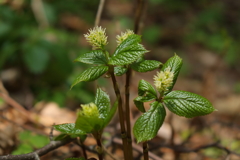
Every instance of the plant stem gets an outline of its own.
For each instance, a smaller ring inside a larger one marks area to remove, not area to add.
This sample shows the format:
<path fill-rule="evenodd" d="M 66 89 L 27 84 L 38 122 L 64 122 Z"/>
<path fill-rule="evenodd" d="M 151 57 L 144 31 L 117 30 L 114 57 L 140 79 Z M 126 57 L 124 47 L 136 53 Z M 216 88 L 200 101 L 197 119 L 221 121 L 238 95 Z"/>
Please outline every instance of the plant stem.
<path fill-rule="evenodd" d="M 75 142 L 80 148 L 81 146 L 82 152 L 82 153 L 85 159 L 89 159 L 87 158 L 86 149 L 84 145 L 83 142 L 80 138 L 77 138 Z"/>
<path fill-rule="evenodd" d="M 97 14 L 95 20 L 95 27 L 99 25 L 102 13 L 104 4 L 105 2 L 105 0 L 100 0 L 100 2 L 98 8 Z"/>
<path fill-rule="evenodd" d="M 144 142 L 143 143 L 143 150 L 144 160 L 149 160 L 148 149 L 148 141 Z"/>
<path fill-rule="evenodd" d="M 139 25 L 141 20 L 143 8 L 144 8 L 145 0 L 137 0 L 137 8 L 135 14 L 134 30 L 134 33 L 137 34 L 138 34 L 139 30 L 139 26 L 141 25 Z"/>
<path fill-rule="evenodd" d="M 80 145 L 82 149 L 83 153 L 85 159 L 88 159 L 85 146 L 84 145 L 82 141 L 80 139 L 79 142 L 80 140 Z"/>
<path fill-rule="evenodd" d="M 132 152 L 128 150 L 127 136 L 125 126 L 124 117 L 124 113 L 122 105 L 123 103 L 119 88 L 117 83 L 116 78 L 114 74 L 114 67 L 112 66 L 108 66 L 110 67 L 109 72 L 111 76 L 112 81 L 114 88 L 115 93 L 118 101 L 118 111 L 120 124 L 121 130 L 121 135 L 122 135 L 121 137 L 123 142 L 123 146 L 124 158 L 126 160 L 131 160 L 131 158 L 129 158 L 129 152 Z"/>
<path fill-rule="evenodd" d="M 127 145 L 129 153 L 129 158 L 133 159 L 133 156 L 132 149 L 133 151 L 132 144 L 131 127 L 130 114 L 130 101 L 129 103 L 130 99 L 130 83 L 132 72 L 131 68 L 129 67 L 128 66 L 128 70 L 126 74 L 126 78 L 125 91 L 125 97 L 126 105 L 125 103 L 126 109 L 125 107 L 126 113 L 126 118 L 127 134 Z"/>
<path fill-rule="evenodd" d="M 103 149 L 101 141 L 101 134 L 103 133 L 93 133 L 93 135 L 97 143 L 97 151 L 99 160 L 103 160 Z"/>
<path fill-rule="evenodd" d="M 132 72 L 131 68 L 128 65 L 128 69 L 126 75 L 125 93 L 125 105 L 126 117 L 127 135 L 127 143 L 128 157 L 131 159 L 133 159 L 133 155 L 132 150 L 133 150 L 132 145 L 131 126 L 130 115 L 130 83 Z M 136 35 L 139 31 L 139 24 L 141 17 L 144 4 L 144 0 L 138 0 L 138 4 L 136 12 L 134 27 L 134 32 Z"/>

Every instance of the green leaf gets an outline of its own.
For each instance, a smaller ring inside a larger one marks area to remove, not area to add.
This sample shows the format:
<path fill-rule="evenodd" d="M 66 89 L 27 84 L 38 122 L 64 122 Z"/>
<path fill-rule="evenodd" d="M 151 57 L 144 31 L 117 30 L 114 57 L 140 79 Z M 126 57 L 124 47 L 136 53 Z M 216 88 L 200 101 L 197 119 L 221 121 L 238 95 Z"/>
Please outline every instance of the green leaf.
<path fill-rule="evenodd" d="M 163 100 L 167 108 L 174 113 L 180 116 L 183 116 L 187 118 L 191 118 L 193 117 L 206 115 L 214 111 L 216 111 L 215 110 L 211 103 L 205 98 L 193 93 L 184 91 L 173 91 L 171 92 L 165 96 Z"/>
<path fill-rule="evenodd" d="M 152 94 L 153 97 L 157 98 L 157 93 L 154 88 L 151 84 L 144 80 L 140 80 L 139 82 L 138 89 L 138 95 L 143 96 L 147 94 L 147 93 Z"/>
<path fill-rule="evenodd" d="M 63 133 L 61 133 L 61 134 L 55 137 L 54 140 L 54 141 L 58 141 L 71 139 L 79 137 L 81 142 L 84 142 L 87 137 L 87 134 L 83 135 L 72 135 L 74 134 L 71 135 Z"/>
<path fill-rule="evenodd" d="M 39 135 L 36 135 L 28 137 L 28 141 L 30 145 L 31 144 L 34 148 L 40 148 L 48 144 L 49 142 L 49 138 L 47 136 Z"/>
<path fill-rule="evenodd" d="M 144 107 L 144 102 L 142 100 L 143 97 L 141 96 L 139 96 L 134 99 L 134 103 L 138 109 L 140 111 L 144 113 L 145 112 L 146 112 L 145 108 Z"/>
<path fill-rule="evenodd" d="M 136 137 L 138 143 L 140 142 L 147 141 L 152 139 L 156 136 L 158 131 L 162 124 L 165 118 L 166 114 L 166 112 L 164 107 L 160 102 L 154 101 L 156 102 L 151 103 L 151 109 L 146 112 L 138 118 L 133 128 L 133 132 L 135 137 Z"/>
<path fill-rule="evenodd" d="M 131 68 L 136 71 L 139 72 L 146 72 L 154 70 L 160 67 L 162 64 L 161 62 L 153 60 L 145 60 L 140 62 L 136 62 L 132 64 L 131 63 Z"/>
<path fill-rule="evenodd" d="M 137 44 L 141 42 L 141 36 L 139 35 L 134 34 L 129 36 L 119 45 L 114 53 L 114 57 L 115 56 L 122 52 L 126 50 L 130 50 L 128 49 L 132 47 L 130 46 L 133 45 Z"/>
<path fill-rule="evenodd" d="M 93 50 L 91 51 L 81 55 L 76 59 L 74 61 L 80 62 L 88 64 L 107 64 L 107 60 L 105 56 L 103 51 L 101 50 Z"/>
<path fill-rule="evenodd" d="M 120 76 L 126 73 L 127 72 L 127 68 L 121 66 L 117 66 L 115 67 L 114 68 L 114 74 L 118 76 Z"/>
<path fill-rule="evenodd" d="M 135 35 L 131 35 L 120 44 L 117 48 L 109 62 L 109 64 L 114 65 L 118 65 L 122 66 L 123 65 L 127 65 L 132 63 L 135 61 L 145 53 L 148 52 L 142 45 L 138 43 L 141 42 L 141 36 L 137 35 L 133 34 Z"/>
<path fill-rule="evenodd" d="M 108 124 L 111 120 L 115 114 L 118 106 L 118 102 L 116 101 L 110 111 L 107 116 L 104 120 L 104 126 L 108 125 Z"/>
<path fill-rule="evenodd" d="M 71 138 L 70 135 L 62 133 L 61 134 L 55 137 L 54 136 L 54 141 L 57 141 L 69 139 Z"/>
<path fill-rule="evenodd" d="M 148 102 L 156 99 L 156 97 L 151 94 L 147 93 L 149 94 L 147 94 L 143 96 L 139 96 L 134 99 L 135 101 L 144 102 Z"/>
<path fill-rule="evenodd" d="M 20 141 L 25 142 L 23 143 L 27 143 L 34 147 L 38 148 L 42 147 L 47 144 L 49 143 L 49 141 L 48 137 L 42 135 L 38 135 L 30 132 L 28 131 L 24 131 L 20 133 L 19 136 Z"/>
<path fill-rule="evenodd" d="M 108 66 L 95 66 L 97 67 L 92 67 L 87 69 L 80 74 L 74 81 L 71 87 L 71 88 L 77 84 L 83 81 L 87 81 L 86 82 L 95 80 L 101 76 L 108 71 Z"/>
<path fill-rule="evenodd" d="M 10 154 L 15 155 L 26 154 L 34 151 L 33 145 L 32 147 L 30 144 L 23 143 L 21 144 Z"/>
<path fill-rule="evenodd" d="M 182 66 L 182 59 L 178 56 L 175 54 L 174 56 L 169 59 L 168 60 L 163 66 L 161 70 L 163 71 L 167 68 L 170 67 L 171 69 L 170 71 L 174 73 L 174 76 L 172 85 L 168 87 L 168 91 L 164 92 L 164 96 L 165 95 L 170 92 L 175 84 L 179 73 Z"/>
<path fill-rule="evenodd" d="M 56 130 L 61 132 L 62 133 L 70 135 L 83 135 L 87 134 L 83 131 L 79 129 L 75 128 L 75 123 L 68 123 L 64 124 L 61 124 L 52 126 L 56 129 Z"/>
<path fill-rule="evenodd" d="M 104 129 L 103 128 L 104 120 L 96 116 L 88 117 L 83 115 L 79 115 L 77 119 L 75 124 L 77 128 L 87 133 L 90 133 Z"/>
<path fill-rule="evenodd" d="M 105 119 L 107 116 L 110 110 L 110 99 L 108 94 L 100 89 L 99 87 L 97 90 L 97 91 L 95 99 L 95 103 L 98 108 L 100 116 L 100 118 L 101 118 Z"/>
<path fill-rule="evenodd" d="M 154 88 L 151 84 L 144 80 L 140 80 L 139 82 L 138 89 L 138 95 L 139 95 L 138 97 L 134 99 L 134 103 L 138 109 L 142 112 L 145 112 L 144 104 L 142 103 L 146 102 L 151 101 L 157 98 L 157 94 Z"/>

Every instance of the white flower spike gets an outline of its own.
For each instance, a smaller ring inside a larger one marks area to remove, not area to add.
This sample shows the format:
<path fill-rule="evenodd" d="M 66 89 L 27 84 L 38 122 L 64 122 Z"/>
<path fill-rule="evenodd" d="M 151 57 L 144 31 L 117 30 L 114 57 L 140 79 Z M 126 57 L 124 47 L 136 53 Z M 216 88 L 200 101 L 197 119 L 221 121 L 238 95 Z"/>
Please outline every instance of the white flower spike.
<path fill-rule="evenodd" d="M 127 38 L 128 38 L 128 36 L 132 35 L 135 33 L 131 30 L 127 29 L 126 32 L 122 33 L 124 32 L 121 32 L 121 35 L 117 35 L 116 37 L 118 46 Z"/>
<path fill-rule="evenodd" d="M 168 67 L 163 71 L 157 72 L 157 74 L 158 75 L 154 76 L 154 84 L 159 92 L 162 93 L 160 92 L 168 91 L 168 87 L 172 85 L 173 81 L 174 74 L 175 73 L 171 72 L 171 68 L 169 67 Z"/>
<path fill-rule="evenodd" d="M 93 29 L 89 29 L 89 33 L 85 34 L 84 35 L 84 36 L 88 42 L 92 45 L 93 49 L 103 49 L 105 45 L 106 47 L 107 43 L 108 45 L 107 38 L 105 31 L 106 30 L 104 27 L 104 29 L 100 26 L 101 27 L 96 26 L 98 27 L 94 27 Z"/>

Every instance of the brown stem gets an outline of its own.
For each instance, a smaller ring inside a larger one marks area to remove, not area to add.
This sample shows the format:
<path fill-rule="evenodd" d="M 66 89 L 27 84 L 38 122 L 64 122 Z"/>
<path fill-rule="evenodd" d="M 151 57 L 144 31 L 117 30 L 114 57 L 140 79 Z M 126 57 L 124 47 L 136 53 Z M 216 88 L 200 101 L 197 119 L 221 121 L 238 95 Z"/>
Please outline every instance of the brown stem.
<path fill-rule="evenodd" d="M 17 155 L 10 155 L 0 156 L 0 160 L 26 160 L 35 159 L 37 157 L 42 156 L 53 150 L 54 150 L 66 144 L 71 142 L 76 139 L 67 139 L 69 140 L 59 141 L 51 141 L 50 144 L 47 145 L 42 148 L 35 151 L 27 154 Z"/>
<path fill-rule="evenodd" d="M 99 160 L 103 160 L 103 149 L 101 141 L 101 133 L 95 133 L 97 134 L 93 134 L 95 139 L 96 139 L 97 145 L 97 151 L 99 159 Z"/>
<path fill-rule="evenodd" d="M 34 15 L 40 26 L 40 28 L 47 28 L 49 25 L 49 23 L 47 19 L 46 12 L 45 12 L 42 0 L 32 0 L 31 3 L 31 7 Z"/>
<path fill-rule="evenodd" d="M 100 2 L 98 8 L 97 14 L 95 20 L 95 26 L 98 26 L 100 22 L 101 16 L 102 13 L 105 0 L 100 0 Z"/>
<path fill-rule="evenodd" d="M 142 149 L 144 149 L 142 147 L 135 143 L 133 143 L 133 150 L 135 150 L 137 152 L 142 153 Z M 148 152 L 149 156 L 149 158 L 156 160 L 163 160 L 163 159 L 151 152 Z M 122 144 L 121 139 L 117 138 L 114 138 L 112 139 L 113 143 L 120 144 Z"/>
<path fill-rule="evenodd" d="M 145 0 L 138 0 L 137 8 L 135 14 L 134 30 L 134 33 L 137 34 L 138 34 L 139 30 L 140 22 L 142 14 L 143 8 L 144 8 Z"/>
<path fill-rule="evenodd" d="M 143 143 L 143 150 L 144 160 L 149 160 L 148 149 L 148 141 L 144 142 Z"/>
<path fill-rule="evenodd" d="M 85 159 L 88 159 L 86 151 L 86 148 L 83 141 L 79 138 L 77 138 L 76 144 L 81 147 L 83 155 Z"/>
<path fill-rule="evenodd" d="M 81 146 L 83 153 L 85 159 L 87 159 L 87 155 L 85 146 L 82 142 Z"/>
<path fill-rule="evenodd" d="M 116 78 L 114 74 L 114 70 L 113 66 L 110 66 L 109 72 L 111 76 L 112 81 L 114 88 L 115 93 L 118 101 L 118 111 L 120 124 L 121 130 L 122 139 L 123 143 L 124 159 L 128 160 L 132 160 L 129 157 L 129 152 L 132 152 L 128 150 L 127 145 L 128 145 L 127 141 L 127 137 L 124 121 L 124 113 L 122 105 L 123 103 L 119 88 L 117 83 Z"/>
<path fill-rule="evenodd" d="M 129 155 L 128 155 L 130 159 L 133 159 L 133 155 L 132 150 L 133 150 L 132 145 L 131 126 L 130 115 L 130 84 L 132 73 L 132 71 L 130 67 L 128 67 L 128 70 L 126 74 L 126 78 L 125 93 L 125 99 L 126 103 L 125 105 L 126 117 L 127 135 L 127 148 Z M 141 17 L 144 4 L 144 0 L 138 0 L 138 4 L 136 12 L 135 22 L 134 27 L 134 33 L 136 33 L 136 35 L 139 31 L 139 25 Z"/>
<path fill-rule="evenodd" d="M 132 144 L 131 127 L 130 112 L 130 82 L 132 71 L 130 67 L 128 67 L 128 70 L 126 74 L 126 78 L 125 93 L 125 97 L 126 105 L 125 103 L 126 109 L 125 107 L 126 113 L 126 118 L 127 134 L 127 141 L 129 153 L 129 156 L 132 160 L 133 158 L 133 156 L 132 149 L 133 151 Z"/>

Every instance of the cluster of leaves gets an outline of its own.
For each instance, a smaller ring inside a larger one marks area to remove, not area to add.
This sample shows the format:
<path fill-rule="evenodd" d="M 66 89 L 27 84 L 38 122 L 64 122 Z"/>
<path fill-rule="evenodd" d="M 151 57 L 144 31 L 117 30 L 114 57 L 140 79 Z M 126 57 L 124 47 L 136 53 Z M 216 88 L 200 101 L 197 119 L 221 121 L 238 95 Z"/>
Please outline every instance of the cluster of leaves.
<path fill-rule="evenodd" d="M 100 50 L 93 50 L 79 56 L 75 61 L 95 65 L 95 66 L 89 68 L 82 72 L 75 80 L 72 85 L 72 87 L 83 81 L 92 81 L 107 73 L 112 76 L 111 72 L 118 76 L 123 75 L 129 68 L 139 72 L 147 72 L 162 67 L 161 71 L 169 70 L 173 76 L 169 86 L 163 90 L 158 89 L 158 93 L 153 86 L 145 80 L 140 80 L 138 88 L 138 97 L 134 99 L 134 103 L 141 112 L 145 113 L 138 118 L 133 128 L 133 132 L 138 142 L 147 141 L 155 137 L 165 118 L 166 114 L 164 105 L 172 112 L 180 116 L 183 116 L 189 118 L 209 114 L 215 110 L 210 102 L 206 99 L 196 94 L 184 91 L 171 91 L 176 81 L 182 65 L 182 59 L 176 55 L 171 58 L 164 64 L 160 62 L 152 60 L 144 60 L 143 55 L 148 51 L 140 44 L 141 40 L 141 36 L 132 34 L 122 41 L 116 49 L 114 53 L 111 55 L 100 45 Z M 116 110 L 117 104 L 115 104 L 110 111 L 110 100 L 108 95 L 100 89 L 98 88 L 94 104 L 89 105 L 88 113 L 84 114 L 84 109 L 78 116 L 76 123 L 55 125 L 55 128 L 64 134 L 59 137 L 66 136 L 75 137 L 83 135 L 82 139 L 85 140 L 87 133 L 92 133 L 95 137 L 101 135 L 104 128 L 110 121 Z M 150 104 L 151 107 L 147 112 L 144 107 L 144 103 L 149 101 L 155 101 Z M 90 108 L 95 106 L 96 105 L 98 112 Z M 89 111 L 93 113 L 89 116 Z"/>
<path fill-rule="evenodd" d="M 66 137 L 72 137 L 70 138 L 80 137 L 84 142 L 86 134 L 91 133 L 101 133 L 104 127 L 109 123 L 116 111 L 117 107 L 117 101 L 111 108 L 110 100 L 109 96 L 103 91 L 99 88 L 97 91 L 94 103 L 97 107 L 99 114 L 94 114 L 96 115 L 89 116 L 82 111 L 81 110 L 78 112 L 83 112 L 83 114 L 78 114 L 78 117 L 75 123 L 71 123 L 55 125 L 54 128 L 62 133 L 62 134 L 57 137 L 56 136 L 56 140 L 59 140 Z"/>
<path fill-rule="evenodd" d="M 116 49 L 113 55 L 111 57 L 108 52 L 103 49 L 95 50 L 85 53 L 79 56 L 75 61 L 94 65 L 94 66 L 87 69 L 80 74 L 75 80 L 72 85 L 72 87 L 79 83 L 83 81 L 92 81 L 97 79 L 106 73 L 109 74 L 112 72 L 116 75 L 119 76 L 123 75 L 129 68 L 129 67 L 139 72 L 145 72 L 153 70 L 160 67 L 163 64 L 154 60 L 144 60 L 143 55 L 147 50 L 140 44 L 141 40 L 141 36 L 133 34 L 127 37 Z M 63 133 L 55 139 L 59 140 L 63 138 L 67 138 L 81 137 L 80 139 L 84 141 L 86 137 L 86 134 L 90 133 L 94 135 L 101 135 L 104 128 L 109 122 L 114 114 L 117 108 L 117 101 L 114 105 L 110 110 L 110 100 L 108 95 L 99 88 L 97 91 L 94 103 L 98 107 L 99 114 L 94 115 L 90 116 L 84 115 L 84 110 L 82 114 L 78 114 L 78 117 L 75 123 L 55 125 L 55 129 Z"/>
<path fill-rule="evenodd" d="M 80 55 L 75 61 L 84 63 L 88 64 L 97 65 L 90 68 L 89 68 L 80 74 L 75 80 L 72 85 L 72 87 L 79 83 L 79 82 L 86 81 L 86 82 L 95 80 L 97 79 L 109 71 L 110 71 L 112 65 L 113 67 L 114 65 L 114 71 L 115 75 L 120 76 L 127 72 L 128 67 L 126 66 L 129 65 L 134 70 L 138 72 L 145 72 L 153 70 L 160 67 L 162 63 L 154 60 L 144 60 L 143 55 L 148 51 L 140 44 L 141 40 L 141 36 L 133 34 L 134 35 L 131 35 L 126 39 L 117 47 L 111 58 L 107 51 L 103 50 L 93 50 L 84 54 Z"/>
<path fill-rule="evenodd" d="M 190 92 L 182 91 L 171 91 L 176 81 L 182 65 L 182 59 L 176 55 L 175 55 L 166 62 L 163 66 L 161 70 L 163 70 L 170 67 L 174 75 L 173 79 L 173 83 L 168 88 L 168 90 L 163 93 L 163 95 L 158 96 L 157 92 L 151 84 L 144 80 L 140 80 L 138 88 L 138 97 L 133 100 L 135 104 L 141 112 L 144 112 L 144 114 L 138 118 L 134 126 L 133 131 L 134 135 L 138 142 L 147 141 L 155 137 L 157 133 L 165 119 L 166 113 L 164 106 L 165 106 L 172 112 L 180 116 L 185 116 L 183 117 L 190 118 L 205 115 L 210 113 L 215 110 L 210 102 L 206 99 L 196 94 Z M 151 106 L 149 110 L 145 112 L 144 102 L 153 101 L 150 105 Z"/>

